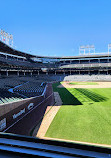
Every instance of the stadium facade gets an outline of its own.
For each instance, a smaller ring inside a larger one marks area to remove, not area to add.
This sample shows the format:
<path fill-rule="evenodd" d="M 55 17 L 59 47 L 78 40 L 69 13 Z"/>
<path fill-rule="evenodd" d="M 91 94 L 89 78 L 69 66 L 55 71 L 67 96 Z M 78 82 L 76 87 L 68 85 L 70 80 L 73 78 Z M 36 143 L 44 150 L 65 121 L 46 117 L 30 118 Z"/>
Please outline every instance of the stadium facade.
<path fill-rule="evenodd" d="M 33 55 L 16 50 L 10 47 L 2 42 L 0 42 L 0 67 L 1 67 L 0 71 L 0 75 L 7 75 L 5 76 L 14 75 L 28 75 L 32 76 L 35 75 L 46 74 L 46 75 L 50 74 L 57 75 L 55 74 L 64 75 L 98 75 L 96 74 L 110 75 L 111 73 L 111 54 L 93 55 L 85 55 L 75 56 L 59 57 L 55 57 L 37 56 Z"/>

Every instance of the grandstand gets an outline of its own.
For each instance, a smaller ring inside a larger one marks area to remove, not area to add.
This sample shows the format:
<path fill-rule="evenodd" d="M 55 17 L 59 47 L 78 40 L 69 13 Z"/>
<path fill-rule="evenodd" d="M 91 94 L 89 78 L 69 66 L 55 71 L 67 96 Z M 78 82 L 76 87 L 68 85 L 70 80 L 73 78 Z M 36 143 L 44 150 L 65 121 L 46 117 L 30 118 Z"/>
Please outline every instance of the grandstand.
<path fill-rule="evenodd" d="M 0 89 L 2 92 L 0 102 L 0 104 L 13 101 L 21 100 L 27 98 L 43 95 L 42 94 L 46 85 L 46 82 L 59 81 L 83 81 L 81 80 L 88 81 L 100 81 L 98 80 L 107 81 L 105 80 L 110 81 L 111 79 L 111 54 L 93 55 L 84 55 L 69 57 L 55 57 L 37 56 L 16 50 L 12 48 L 4 43 L 0 41 Z M 45 83 L 42 85 L 41 87 L 41 83 Z"/>
<path fill-rule="evenodd" d="M 35 113 L 38 113 L 38 118 L 32 116 L 35 122 L 39 122 L 42 117 L 43 117 L 45 110 L 48 105 L 54 105 L 54 97 L 52 89 L 51 83 L 59 81 L 111 81 L 111 54 L 93 55 L 85 55 L 60 57 L 37 56 L 16 50 L 11 47 L 0 41 L 0 98 L 1 112 L 0 114 L 2 123 L 5 117 L 7 119 L 7 123 L 8 129 L 11 124 L 14 124 L 13 116 L 17 116 L 15 120 L 20 119 L 20 114 L 23 118 L 28 113 L 30 109 L 36 107 L 41 108 Z M 15 131 L 19 133 L 19 134 L 23 134 L 28 135 L 27 131 L 28 131 L 36 124 L 32 124 L 26 129 L 23 130 L 24 133 L 21 133 L 21 131 L 12 130 L 7 131 L 14 133 Z M 6 130 L 6 125 L 1 127 L 1 131 Z"/>
<path fill-rule="evenodd" d="M 93 55 L 84 55 L 69 57 L 50 57 L 40 56 L 36 56 L 18 51 L 11 48 L 5 44 L 1 42 L 0 43 L 0 68 L 1 66 L 0 75 L 3 76 L 8 76 L 12 75 L 21 76 L 30 76 L 48 75 L 48 74 L 51 75 L 111 75 L 111 54 Z"/>

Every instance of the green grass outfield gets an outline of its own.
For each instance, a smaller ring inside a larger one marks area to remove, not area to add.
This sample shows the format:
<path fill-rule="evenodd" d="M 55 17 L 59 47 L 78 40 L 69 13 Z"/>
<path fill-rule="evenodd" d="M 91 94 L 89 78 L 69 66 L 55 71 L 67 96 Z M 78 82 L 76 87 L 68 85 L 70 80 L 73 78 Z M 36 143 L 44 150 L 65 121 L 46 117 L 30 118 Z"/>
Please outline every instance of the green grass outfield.
<path fill-rule="evenodd" d="M 98 83 L 96 82 L 71 82 L 68 84 L 75 85 L 98 85 Z"/>
<path fill-rule="evenodd" d="M 94 143 L 111 145 L 111 88 L 102 88 L 90 89 L 92 88 L 85 89 L 79 88 L 73 89 L 75 88 L 70 88 L 64 89 L 66 88 L 58 88 L 56 87 L 60 84 L 56 82 L 53 86 L 54 91 L 58 91 L 60 95 L 63 102 L 63 104 L 56 115 L 49 128 L 45 136 L 48 137 L 64 139 L 79 141 Z"/>

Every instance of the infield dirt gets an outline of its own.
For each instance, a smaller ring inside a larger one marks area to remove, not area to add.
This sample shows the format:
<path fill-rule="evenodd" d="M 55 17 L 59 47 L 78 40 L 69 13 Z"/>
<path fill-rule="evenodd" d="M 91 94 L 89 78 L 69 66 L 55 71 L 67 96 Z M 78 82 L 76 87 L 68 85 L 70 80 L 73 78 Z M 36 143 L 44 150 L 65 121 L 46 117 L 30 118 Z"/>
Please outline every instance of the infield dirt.
<path fill-rule="evenodd" d="M 97 85 L 78 85 L 74 84 L 76 85 L 70 84 L 70 82 L 63 82 L 57 87 L 60 88 L 111 88 L 111 82 L 97 82 L 96 81 Z"/>

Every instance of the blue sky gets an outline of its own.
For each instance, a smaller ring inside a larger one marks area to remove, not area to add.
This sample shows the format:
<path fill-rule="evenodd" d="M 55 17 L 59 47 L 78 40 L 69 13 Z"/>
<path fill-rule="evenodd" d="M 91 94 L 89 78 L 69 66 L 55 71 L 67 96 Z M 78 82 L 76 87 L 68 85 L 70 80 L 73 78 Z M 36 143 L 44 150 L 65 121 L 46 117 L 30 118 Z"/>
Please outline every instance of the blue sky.
<path fill-rule="evenodd" d="M 111 43 L 111 0 L 0 0 L 0 28 L 14 35 L 14 45 L 16 49 L 37 55 L 56 56 L 71 56 L 79 54 L 79 45 L 95 44 L 96 52 L 106 52 L 108 43 Z"/>

